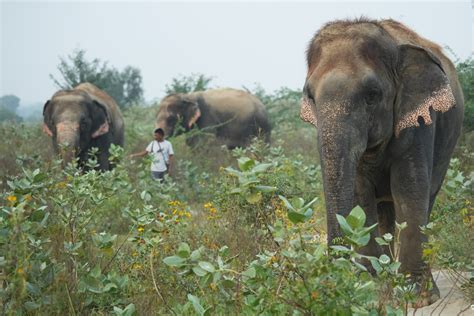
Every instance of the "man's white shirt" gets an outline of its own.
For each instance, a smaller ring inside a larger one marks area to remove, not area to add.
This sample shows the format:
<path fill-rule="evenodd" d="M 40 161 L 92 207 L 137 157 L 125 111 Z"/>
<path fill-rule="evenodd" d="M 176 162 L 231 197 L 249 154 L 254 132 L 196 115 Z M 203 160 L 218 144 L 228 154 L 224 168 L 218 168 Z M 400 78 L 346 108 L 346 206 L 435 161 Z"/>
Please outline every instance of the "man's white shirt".
<path fill-rule="evenodd" d="M 163 172 L 167 170 L 166 165 L 169 161 L 169 156 L 174 154 L 173 150 L 172 145 L 169 141 L 165 140 L 161 142 L 154 140 L 147 146 L 146 151 L 152 155 L 153 160 L 151 166 L 151 171 L 158 172 Z"/>

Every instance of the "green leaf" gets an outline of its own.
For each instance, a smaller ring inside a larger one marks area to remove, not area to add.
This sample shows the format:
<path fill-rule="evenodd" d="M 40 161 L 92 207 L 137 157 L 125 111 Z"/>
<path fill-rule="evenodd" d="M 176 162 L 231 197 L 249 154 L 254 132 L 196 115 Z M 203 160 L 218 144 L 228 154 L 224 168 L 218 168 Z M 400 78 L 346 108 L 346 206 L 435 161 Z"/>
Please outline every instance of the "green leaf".
<path fill-rule="evenodd" d="M 373 268 L 374 268 L 377 273 L 379 273 L 383 270 L 377 258 L 375 258 L 369 261 L 371 262 Z"/>
<path fill-rule="evenodd" d="M 201 254 L 203 247 L 201 247 L 193 251 L 192 252 L 190 258 L 190 259 L 194 261 L 198 260 L 201 256 Z"/>
<path fill-rule="evenodd" d="M 200 304 L 200 302 L 199 298 L 191 294 L 188 294 L 187 296 L 189 301 L 192 303 L 194 309 L 198 315 L 204 315 L 205 311 L 204 307 Z"/>
<path fill-rule="evenodd" d="M 295 210 L 295 209 L 292 205 L 284 196 L 280 195 L 278 197 L 283 201 L 288 210 L 296 211 Z"/>
<path fill-rule="evenodd" d="M 390 264 L 389 269 L 393 272 L 391 273 L 396 273 L 399 268 L 400 268 L 401 264 L 401 262 L 394 262 Z"/>
<path fill-rule="evenodd" d="M 332 246 L 329 247 L 332 249 L 333 249 L 337 251 L 345 252 L 349 252 L 352 251 L 348 248 L 344 246 L 336 245 Z"/>
<path fill-rule="evenodd" d="M 199 267 L 203 268 L 202 269 L 211 273 L 215 272 L 215 270 L 214 266 L 210 263 L 206 261 L 201 261 L 197 264 L 199 264 Z"/>
<path fill-rule="evenodd" d="M 250 278 L 255 278 L 256 274 L 256 271 L 254 267 L 251 267 L 246 270 L 242 272 L 242 275 L 247 277 Z"/>
<path fill-rule="evenodd" d="M 287 216 L 290 221 L 295 224 L 304 222 L 306 219 L 307 218 L 305 214 L 303 214 L 290 210 L 288 210 Z"/>
<path fill-rule="evenodd" d="M 201 268 L 197 266 L 195 267 L 193 267 L 192 270 L 196 275 L 200 277 L 205 276 L 208 272 Z"/>
<path fill-rule="evenodd" d="M 24 307 L 29 311 L 31 311 L 37 309 L 41 307 L 41 304 L 36 303 L 31 301 L 28 301 L 24 303 Z"/>
<path fill-rule="evenodd" d="M 151 199 L 151 194 L 147 191 L 142 191 L 140 195 L 141 199 L 147 202 L 149 202 Z"/>
<path fill-rule="evenodd" d="M 384 254 L 380 256 L 379 260 L 381 264 L 386 265 L 390 263 L 390 258 L 386 255 Z"/>
<path fill-rule="evenodd" d="M 315 197 L 314 199 L 309 202 L 305 205 L 303 206 L 303 210 L 304 209 L 308 208 L 318 200 L 318 197 Z"/>
<path fill-rule="evenodd" d="M 407 222 L 404 222 L 400 224 L 396 222 L 396 225 L 397 229 L 401 231 L 402 230 L 406 228 L 407 226 Z"/>
<path fill-rule="evenodd" d="M 375 240 L 379 245 L 384 246 L 389 245 L 389 243 L 383 239 L 379 237 L 376 237 Z"/>
<path fill-rule="evenodd" d="M 348 215 L 346 219 L 348 224 L 350 225 L 352 229 L 362 228 L 364 225 L 366 220 L 366 216 L 364 211 L 363 210 L 360 206 L 355 206 L 357 207 L 353 208 L 349 215 Z"/>
<path fill-rule="evenodd" d="M 190 252 L 191 252 L 190 248 L 188 244 L 183 242 L 179 245 L 178 252 L 177 252 L 180 257 L 184 258 L 188 258 L 190 256 Z"/>
<path fill-rule="evenodd" d="M 256 185 L 255 188 L 257 190 L 264 193 L 270 193 L 276 191 L 277 189 L 276 187 L 260 185 Z"/>
<path fill-rule="evenodd" d="M 249 194 L 246 198 L 247 202 L 251 204 L 257 204 L 262 198 L 262 196 L 260 192 L 256 192 Z"/>
<path fill-rule="evenodd" d="M 352 235 L 354 232 L 351 227 L 347 222 L 345 218 L 342 216 L 338 214 L 336 214 L 336 217 L 339 224 L 342 230 L 345 235 Z"/>
<path fill-rule="evenodd" d="M 232 288 L 236 286 L 236 282 L 230 279 L 224 279 L 222 282 L 222 286 L 226 288 Z"/>
<path fill-rule="evenodd" d="M 251 169 L 255 164 L 255 161 L 247 157 L 242 157 L 237 159 L 239 167 L 241 171 L 247 171 Z"/>
<path fill-rule="evenodd" d="M 95 266 L 90 272 L 90 276 L 91 276 L 95 278 L 99 278 L 100 277 L 102 273 L 101 274 L 101 269 L 99 265 Z"/>
<path fill-rule="evenodd" d="M 388 242 L 391 242 L 393 239 L 393 235 L 389 233 L 387 233 L 383 235 L 383 239 Z"/>
<path fill-rule="evenodd" d="M 254 168 L 253 166 L 252 172 L 257 173 L 261 173 L 265 171 L 274 165 L 270 163 L 259 163 L 261 164 L 257 164 Z"/>
<path fill-rule="evenodd" d="M 177 267 L 182 266 L 185 261 L 185 259 L 181 257 L 177 256 L 171 256 L 164 258 L 163 261 L 166 265 L 171 266 L 175 266 Z"/>
<path fill-rule="evenodd" d="M 296 197 L 291 199 L 291 203 L 295 209 L 301 209 L 304 205 L 304 199 L 303 199 L 300 197 Z"/>

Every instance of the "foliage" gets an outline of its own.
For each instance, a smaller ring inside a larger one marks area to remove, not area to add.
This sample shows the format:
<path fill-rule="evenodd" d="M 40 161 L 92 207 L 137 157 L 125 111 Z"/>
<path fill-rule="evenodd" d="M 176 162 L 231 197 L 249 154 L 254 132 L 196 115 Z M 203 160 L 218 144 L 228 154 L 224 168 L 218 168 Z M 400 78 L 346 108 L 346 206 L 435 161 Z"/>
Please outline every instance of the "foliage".
<path fill-rule="evenodd" d="M 464 128 L 468 131 L 474 131 L 474 60 L 472 56 L 465 61 L 457 63 L 456 67 L 461 85 L 463 91 L 465 104 L 464 123 Z"/>
<path fill-rule="evenodd" d="M 186 76 L 182 75 L 177 78 L 173 78 L 171 83 L 165 86 L 165 90 L 166 94 L 179 93 L 187 93 L 199 91 L 203 91 L 209 89 L 209 85 L 212 80 L 212 77 L 208 77 L 202 74 L 191 74 L 190 76 Z"/>
<path fill-rule="evenodd" d="M 50 77 L 59 88 L 64 89 L 70 89 L 81 83 L 88 82 L 93 84 L 107 92 L 117 103 L 123 110 L 142 101 L 143 96 L 142 79 L 140 69 L 131 66 L 127 66 L 121 71 L 96 58 L 91 61 L 86 60 L 86 50 L 76 50 L 66 58 L 60 58 L 60 62 L 57 68 L 62 78 L 57 80 L 51 73 Z"/>
<path fill-rule="evenodd" d="M 299 117 L 300 105 L 300 100 L 302 96 L 302 92 L 299 90 L 293 90 L 284 86 L 272 94 L 268 94 L 259 84 L 253 89 L 248 89 L 244 87 L 245 89 L 259 98 L 265 105 L 267 109 L 271 123 L 273 128 L 283 126 L 289 126 L 308 127 Z"/>
<path fill-rule="evenodd" d="M 431 221 L 423 230 L 430 238 L 429 242 L 425 244 L 423 253 L 426 259 L 433 264 L 447 271 L 453 279 L 459 280 L 462 285 L 461 288 L 469 300 L 474 300 L 474 286 L 473 282 L 474 270 L 474 254 L 472 251 L 472 242 L 474 235 L 474 209 L 472 206 L 472 193 L 474 189 L 474 171 L 467 175 L 460 171 L 459 159 L 452 159 L 445 184 L 434 208 Z"/>
<path fill-rule="evenodd" d="M 21 122 L 22 118 L 16 114 L 16 111 L 19 106 L 20 99 L 17 96 L 13 95 L 5 95 L 0 98 L 0 122 L 7 121 Z"/>
<path fill-rule="evenodd" d="M 264 314 L 320 315 L 373 314 L 402 315 L 414 298 L 413 289 L 399 269 L 400 232 L 406 224 L 397 222 L 395 234 L 376 237 L 376 242 L 387 249 L 387 253 L 377 258 L 361 255 L 361 249 L 369 240 L 372 227 L 366 227 L 364 211 L 357 206 L 347 217 L 337 217 L 344 236 L 337 244 L 327 247 L 321 171 L 318 164 L 314 130 L 301 124 L 297 115 L 300 92 L 282 88 L 277 94 L 260 94 L 280 125 L 274 129 L 271 146 L 256 138 L 248 148 L 228 150 L 216 140 L 210 140 L 196 148 L 186 146 L 186 134 L 171 138 L 177 159 L 173 177 L 161 184 L 152 180 L 149 173 L 149 159 L 130 161 L 125 154 L 142 150 L 150 140 L 154 120 L 149 108 L 134 107 L 124 111 L 127 128 L 127 151 L 115 146 L 111 148 L 111 159 L 117 168 L 110 172 L 82 172 L 73 165 L 62 168 L 51 152 L 50 140 L 42 134 L 40 125 L 3 123 L 0 127 L 4 140 L 0 145 L 0 220 L 0 314 L 107 314 L 124 315 L 171 314 Z M 432 214 L 433 225 L 425 228 L 430 237 L 425 250 L 426 257 L 434 266 L 449 269 L 464 281 L 463 289 L 468 298 L 473 289 L 464 272 L 472 270 L 472 254 L 469 243 L 472 238 L 472 176 L 460 171 L 470 169 L 467 160 L 453 160 L 446 181 Z M 97 163 L 93 155 L 87 164 L 92 167 Z"/>
<path fill-rule="evenodd" d="M 0 98 L 0 108 L 5 109 L 11 112 L 15 113 L 17 109 L 19 106 L 20 100 L 21 99 L 14 95 L 5 95 L 1 97 Z"/>

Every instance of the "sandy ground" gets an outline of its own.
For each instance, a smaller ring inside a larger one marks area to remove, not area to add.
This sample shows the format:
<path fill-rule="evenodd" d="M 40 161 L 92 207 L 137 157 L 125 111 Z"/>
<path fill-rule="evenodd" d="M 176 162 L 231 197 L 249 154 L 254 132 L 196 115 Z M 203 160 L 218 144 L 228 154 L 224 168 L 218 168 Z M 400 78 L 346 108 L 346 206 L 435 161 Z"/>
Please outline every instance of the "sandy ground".
<path fill-rule="evenodd" d="M 455 315 L 474 315 L 474 302 L 468 302 L 460 291 L 458 285 L 460 284 L 450 274 L 445 271 L 438 271 L 433 273 L 435 279 L 441 294 L 441 299 L 429 306 L 415 310 L 410 308 L 408 315 L 424 316 L 431 315 L 444 315 L 448 316 Z"/>

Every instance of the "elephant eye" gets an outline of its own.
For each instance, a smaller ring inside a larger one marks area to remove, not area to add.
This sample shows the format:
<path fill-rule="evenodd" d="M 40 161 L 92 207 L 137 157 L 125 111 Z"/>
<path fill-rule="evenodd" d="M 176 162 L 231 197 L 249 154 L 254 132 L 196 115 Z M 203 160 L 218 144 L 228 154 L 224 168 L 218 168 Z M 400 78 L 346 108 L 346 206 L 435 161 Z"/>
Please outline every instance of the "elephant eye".
<path fill-rule="evenodd" d="M 382 93 L 381 89 L 374 87 L 371 88 L 367 90 L 364 96 L 365 100 L 368 105 L 372 105 L 376 104 L 381 101 L 382 97 Z"/>

